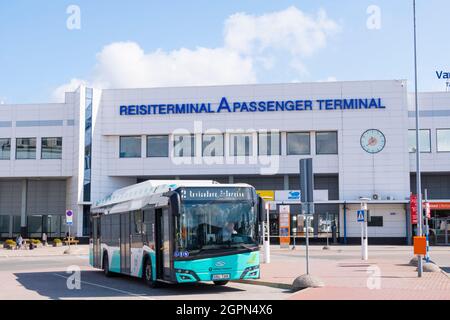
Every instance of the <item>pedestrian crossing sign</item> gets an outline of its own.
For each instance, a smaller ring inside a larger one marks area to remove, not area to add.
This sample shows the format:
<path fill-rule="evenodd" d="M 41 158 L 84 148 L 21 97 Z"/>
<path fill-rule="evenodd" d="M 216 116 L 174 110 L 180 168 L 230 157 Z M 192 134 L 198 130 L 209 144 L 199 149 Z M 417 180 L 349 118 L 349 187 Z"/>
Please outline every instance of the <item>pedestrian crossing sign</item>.
<path fill-rule="evenodd" d="M 364 210 L 358 210 L 357 213 L 357 222 L 364 222 L 365 220 L 364 215 L 365 217 L 365 213 Z"/>

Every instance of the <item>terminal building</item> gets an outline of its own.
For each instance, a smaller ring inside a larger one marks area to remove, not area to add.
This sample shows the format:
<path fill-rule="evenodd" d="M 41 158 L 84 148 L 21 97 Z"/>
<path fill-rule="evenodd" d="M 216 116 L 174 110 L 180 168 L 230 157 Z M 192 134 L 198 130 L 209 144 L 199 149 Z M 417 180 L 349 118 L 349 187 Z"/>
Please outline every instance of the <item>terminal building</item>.
<path fill-rule="evenodd" d="M 20 233 L 27 237 L 40 238 L 44 232 L 51 238 L 65 236 L 67 229 L 65 218 L 66 209 L 74 212 L 72 233 L 86 241 L 90 235 L 90 208 L 98 201 L 118 189 L 148 180 L 213 180 L 223 183 L 249 183 L 269 202 L 271 234 L 275 244 L 278 238 L 280 207 L 289 206 L 291 231 L 301 237 L 305 231 L 298 201 L 299 179 L 299 159 L 313 158 L 315 211 L 311 227 L 312 237 L 321 239 L 330 234 L 340 243 L 359 243 L 361 229 L 356 217 L 361 197 L 370 198 L 369 244 L 409 244 L 414 232 L 410 209 L 410 195 L 415 192 L 415 146 L 414 95 L 408 93 L 407 82 L 403 80 L 270 84 L 193 87 L 103 90 L 83 87 L 66 94 L 64 103 L 15 105 L 0 105 L 0 238 L 11 238 Z M 420 142 L 422 153 L 422 183 L 431 203 L 430 223 L 432 244 L 449 245 L 450 229 L 450 92 L 419 93 L 421 123 Z"/>

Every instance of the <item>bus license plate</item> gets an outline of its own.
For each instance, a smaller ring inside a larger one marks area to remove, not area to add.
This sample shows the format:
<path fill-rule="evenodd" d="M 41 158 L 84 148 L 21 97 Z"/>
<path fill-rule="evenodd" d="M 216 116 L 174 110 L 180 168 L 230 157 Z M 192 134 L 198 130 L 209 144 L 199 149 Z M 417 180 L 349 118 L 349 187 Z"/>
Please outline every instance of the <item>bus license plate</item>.
<path fill-rule="evenodd" d="M 212 280 L 226 280 L 230 279 L 230 274 L 216 274 L 212 276 Z"/>

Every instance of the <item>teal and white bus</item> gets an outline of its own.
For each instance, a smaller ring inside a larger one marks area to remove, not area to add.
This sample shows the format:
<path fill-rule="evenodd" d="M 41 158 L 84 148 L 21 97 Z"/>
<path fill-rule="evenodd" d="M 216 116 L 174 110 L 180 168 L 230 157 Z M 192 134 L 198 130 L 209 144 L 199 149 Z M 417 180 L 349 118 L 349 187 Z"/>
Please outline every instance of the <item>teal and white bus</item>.
<path fill-rule="evenodd" d="M 259 278 L 259 226 L 262 204 L 253 187 L 246 184 L 222 184 L 212 181 L 148 181 L 118 190 L 94 205 L 91 210 L 92 216 L 92 238 L 90 244 L 90 263 L 93 267 L 102 269 L 107 277 L 119 273 L 141 278 L 150 286 L 155 287 L 159 282 L 174 283 L 190 283 L 202 281 L 211 281 L 218 285 L 223 285 L 232 280 Z"/>

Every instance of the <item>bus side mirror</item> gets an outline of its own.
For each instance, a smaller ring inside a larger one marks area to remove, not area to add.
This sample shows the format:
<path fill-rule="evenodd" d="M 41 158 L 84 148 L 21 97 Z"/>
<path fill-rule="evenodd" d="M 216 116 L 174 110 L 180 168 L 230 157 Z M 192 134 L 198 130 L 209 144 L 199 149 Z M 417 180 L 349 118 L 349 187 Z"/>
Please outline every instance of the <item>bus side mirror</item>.
<path fill-rule="evenodd" d="M 175 192 L 171 192 L 167 194 L 169 197 L 169 202 L 172 208 L 172 214 L 175 216 L 179 216 L 180 214 L 179 210 L 181 205 L 181 200 L 179 194 Z"/>

